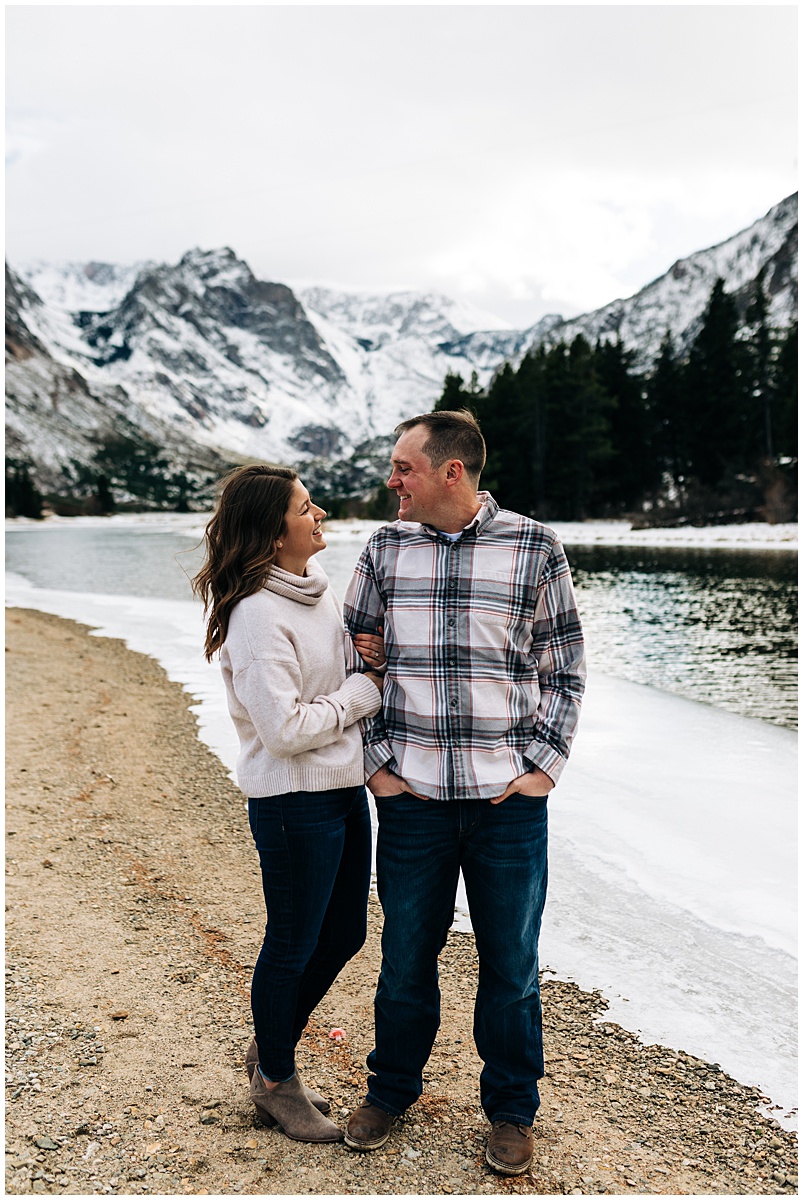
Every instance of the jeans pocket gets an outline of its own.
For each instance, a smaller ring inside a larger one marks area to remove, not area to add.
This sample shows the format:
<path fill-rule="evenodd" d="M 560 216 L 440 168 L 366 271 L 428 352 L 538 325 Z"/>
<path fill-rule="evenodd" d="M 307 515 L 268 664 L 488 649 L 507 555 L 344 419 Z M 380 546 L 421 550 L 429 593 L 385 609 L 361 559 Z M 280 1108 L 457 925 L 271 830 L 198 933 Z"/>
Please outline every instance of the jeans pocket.
<path fill-rule="evenodd" d="M 374 795 L 374 799 L 377 804 L 383 801 L 394 801 L 402 798 L 406 796 L 410 796 L 409 792 L 402 791 L 397 793 L 386 795 Z"/>

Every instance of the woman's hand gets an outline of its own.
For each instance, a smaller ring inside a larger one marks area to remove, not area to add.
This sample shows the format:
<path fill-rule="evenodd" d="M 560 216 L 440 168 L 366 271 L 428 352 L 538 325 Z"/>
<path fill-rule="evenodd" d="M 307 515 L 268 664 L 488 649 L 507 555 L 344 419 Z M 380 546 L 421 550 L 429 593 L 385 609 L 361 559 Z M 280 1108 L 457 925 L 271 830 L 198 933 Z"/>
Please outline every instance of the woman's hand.
<path fill-rule="evenodd" d="M 508 796 L 518 793 L 524 796 L 539 797 L 544 797 L 555 787 L 554 781 L 544 772 L 540 768 L 536 767 L 530 771 L 512 780 L 508 785 L 504 793 L 500 796 L 491 800 L 492 805 L 502 803 Z"/>
<path fill-rule="evenodd" d="M 386 661 L 381 625 L 377 635 L 361 633 L 354 636 L 353 643 L 357 651 L 369 667 L 375 670 L 384 668 Z"/>

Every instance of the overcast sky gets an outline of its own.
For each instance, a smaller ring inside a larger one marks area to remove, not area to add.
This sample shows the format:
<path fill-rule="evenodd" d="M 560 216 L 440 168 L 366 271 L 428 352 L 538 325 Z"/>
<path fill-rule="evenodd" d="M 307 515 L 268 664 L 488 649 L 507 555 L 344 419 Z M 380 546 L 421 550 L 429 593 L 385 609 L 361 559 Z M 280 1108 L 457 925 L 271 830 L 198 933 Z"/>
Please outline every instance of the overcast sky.
<path fill-rule="evenodd" d="M 266 280 L 435 288 L 525 326 L 549 311 L 571 315 L 632 293 L 685 255 L 735 234 L 796 188 L 796 6 L 213 6 L 51 6 L 7 5 L 7 257 L 12 265 L 28 260 L 176 261 L 188 248 L 229 245 Z"/>

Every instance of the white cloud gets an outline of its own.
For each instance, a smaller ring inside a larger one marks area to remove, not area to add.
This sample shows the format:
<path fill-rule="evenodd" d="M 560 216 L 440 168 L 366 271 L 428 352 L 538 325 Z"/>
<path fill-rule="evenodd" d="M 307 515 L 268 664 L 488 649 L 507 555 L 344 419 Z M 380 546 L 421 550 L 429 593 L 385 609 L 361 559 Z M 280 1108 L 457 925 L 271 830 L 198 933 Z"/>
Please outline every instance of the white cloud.
<path fill-rule="evenodd" d="M 10 169 L 49 149 L 53 142 L 54 137 L 58 135 L 59 123 L 52 118 L 45 116 L 22 115 L 8 112 L 7 119 L 5 157 L 6 166 Z"/>
<path fill-rule="evenodd" d="M 674 176 L 649 178 L 635 173 L 600 172 L 590 176 L 577 168 L 535 174 L 508 182 L 482 216 L 431 257 L 427 268 L 445 286 L 452 279 L 479 303 L 503 305 L 506 294 L 513 303 L 532 299 L 540 308 L 569 314 L 593 309 L 615 298 L 628 295 L 667 269 L 675 258 L 735 233 L 784 196 L 789 179 L 761 180 L 743 172 L 699 172 L 683 181 Z M 701 229 L 699 245 L 692 240 L 694 228 Z M 673 228 L 676 240 L 666 234 Z"/>
<path fill-rule="evenodd" d="M 466 237 L 452 244 L 434 257 L 432 268 L 445 279 L 459 277 L 464 287 L 481 299 L 482 293 L 507 289 L 513 299 L 539 298 L 552 308 L 577 311 L 603 303 L 622 288 L 622 270 L 645 255 L 654 245 L 654 230 L 649 207 L 626 197 L 625 189 L 608 187 L 605 178 L 588 179 L 579 171 L 555 172 L 524 179 L 505 189 Z"/>

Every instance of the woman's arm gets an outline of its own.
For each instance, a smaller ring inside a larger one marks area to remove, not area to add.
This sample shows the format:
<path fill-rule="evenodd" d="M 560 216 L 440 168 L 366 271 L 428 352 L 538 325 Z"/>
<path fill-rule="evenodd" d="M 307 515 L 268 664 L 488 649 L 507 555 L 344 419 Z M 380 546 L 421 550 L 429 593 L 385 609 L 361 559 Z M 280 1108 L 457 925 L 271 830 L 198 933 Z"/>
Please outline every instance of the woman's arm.
<path fill-rule="evenodd" d="M 246 710 L 264 746 L 273 757 L 284 758 L 328 745 L 337 740 L 344 729 L 361 719 L 375 714 L 381 706 L 381 677 L 365 673 L 350 675 L 337 690 L 327 695 L 321 695 L 306 703 L 301 701 L 302 681 L 298 661 L 294 659 L 255 658 L 234 676 L 232 685 L 236 697 Z"/>

